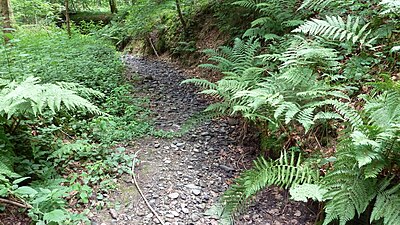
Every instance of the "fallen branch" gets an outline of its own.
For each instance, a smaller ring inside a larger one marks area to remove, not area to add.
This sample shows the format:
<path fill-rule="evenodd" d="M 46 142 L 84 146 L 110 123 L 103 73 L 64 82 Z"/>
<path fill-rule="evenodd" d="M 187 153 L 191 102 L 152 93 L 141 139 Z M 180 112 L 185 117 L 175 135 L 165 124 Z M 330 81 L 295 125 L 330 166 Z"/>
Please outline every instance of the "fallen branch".
<path fill-rule="evenodd" d="M 144 201 L 146 205 L 150 210 L 157 218 L 159 222 L 163 225 L 165 225 L 164 221 L 161 218 L 154 209 L 149 203 L 145 197 L 139 185 L 138 185 L 134 171 L 135 171 L 135 159 L 133 159 L 132 164 L 131 173 L 132 171 L 131 177 L 132 175 L 132 183 L 134 183 L 139 193 Z M 138 151 L 137 153 L 134 155 L 137 155 Z"/>
<path fill-rule="evenodd" d="M 2 198 L 0 198 L 0 202 L 3 203 L 5 203 L 17 206 L 23 208 L 31 209 L 32 207 L 31 205 L 24 203 L 26 204 L 24 204 L 14 201 Z"/>
<path fill-rule="evenodd" d="M 156 56 L 159 57 L 159 56 L 156 49 L 155 48 L 152 40 L 150 36 L 149 39 L 148 37 L 151 46 Z"/>

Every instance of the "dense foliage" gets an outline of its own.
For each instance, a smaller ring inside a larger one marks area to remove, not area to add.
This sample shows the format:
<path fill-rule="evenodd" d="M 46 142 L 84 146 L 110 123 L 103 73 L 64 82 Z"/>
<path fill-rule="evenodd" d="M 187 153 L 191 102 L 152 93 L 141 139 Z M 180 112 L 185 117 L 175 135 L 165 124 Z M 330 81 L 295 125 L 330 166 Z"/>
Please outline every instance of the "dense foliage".
<path fill-rule="evenodd" d="M 0 59 L 1 89 L 0 94 L 1 116 L 0 141 L 1 145 L 0 166 L 0 197 L 12 199 L 25 205 L 32 220 L 39 224 L 51 223 L 74 224 L 87 219 L 81 213 L 89 202 L 100 207 L 106 203 L 103 196 L 114 184 L 113 178 L 121 174 L 130 172 L 130 166 L 135 160 L 133 155 L 127 153 L 125 148 L 116 146 L 116 141 L 128 140 L 143 135 L 150 130 L 150 125 L 145 120 L 147 113 L 140 104 L 145 100 L 132 98 L 132 86 L 123 83 L 123 66 L 113 46 L 94 37 L 82 35 L 76 32 L 69 38 L 63 29 L 47 27 L 41 28 L 19 29 L 7 44 L 3 44 L 0 49 L 2 55 Z"/>
<path fill-rule="evenodd" d="M 400 220 L 400 175 L 399 171 L 400 97 L 399 81 L 400 71 L 400 4 L 398 0 L 337 0 L 238 0 L 220 1 L 164 0 L 107 1 L 89 0 L 73 1 L 70 10 L 72 14 L 89 15 L 85 10 L 95 10 L 90 16 L 114 15 L 109 24 L 87 22 L 81 18 L 68 37 L 64 29 L 52 26 L 65 18 L 65 1 L 29 1 L 11 0 L 17 31 L 10 34 L 11 28 L 3 29 L 4 42 L 0 47 L 0 201 L 8 199 L 27 210 L 31 219 L 39 224 L 53 223 L 74 224 L 86 220 L 82 212 L 91 202 L 96 208 L 106 204 L 103 195 L 113 184 L 112 179 L 128 170 L 135 159 L 118 142 L 150 133 L 161 135 L 166 133 L 153 131 L 146 119 L 149 112 L 142 108 L 145 99 L 132 99 L 132 86 L 122 83 L 123 66 L 112 44 L 121 49 L 132 43 L 134 49 L 141 41 L 149 53 L 156 54 L 168 51 L 174 56 L 189 54 L 200 56 L 197 47 L 199 26 L 217 26 L 219 31 L 229 33 L 228 45 L 204 52 L 209 55 L 209 63 L 200 66 L 207 70 L 215 70 L 224 76 L 216 82 L 195 78 L 183 82 L 196 84 L 205 90 L 201 92 L 221 100 L 205 109 L 208 116 L 223 115 L 240 116 L 258 128 L 262 153 L 254 163 L 254 167 L 241 175 L 210 212 L 218 215 L 222 224 L 232 223 L 236 215 L 264 188 L 273 185 L 288 189 L 292 199 L 299 201 L 319 201 L 325 206 L 319 219 L 322 224 L 344 224 L 362 218 L 372 224 L 397 225 Z M 30 28 L 22 26 L 27 24 L 37 24 Z"/>
<path fill-rule="evenodd" d="M 217 205 L 214 211 L 228 224 L 231 219 L 252 196 L 266 186 L 275 185 L 290 189 L 293 199 L 304 201 L 312 199 L 325 203 L 325 216 L 323 224 L 329 224 L 334 221 L 344 224 L 353 219 L 367 216 L 371 223 L 394 225 L 400 220 L 399 207 L 399 193 L 398 110 L 399 91 L 398 87 L 399 63 L 399 6 L 398 1 L 305 1 L 299 6 L 296 1 L 262 1 L 245 0 L 234 3 L 254 10 L 258 17 L 243 35 L 246 40 L 237 39 L 232 47 L 222 46 L 219 51 L 208 51 L 214 64 L 204 64 L 203 67 L 220 71 L 226 76 L 215 83 L 200 79 L 187 80 L 206 88 L 202 93 L 215 96 L 223 102 L 211 105 L 207 110 L 222 112 L 231 115 L 240 115 L 258 126 L 262 135 L 263 145 L 271 156 L 277 155 L 273 151 L 283 152 L 281 158 L 276 162 L 266 160 L 262 157 L 255 162 L 255 168 L 243 173 L 221 199 L 222 207 Z M 305 179 L 316 171 L 323 176 L 317 179 Z M 305 154 L 309 157 L 303 162 L 295 156 Z M 302 179 L 297 178 L 302 173 Z"/>

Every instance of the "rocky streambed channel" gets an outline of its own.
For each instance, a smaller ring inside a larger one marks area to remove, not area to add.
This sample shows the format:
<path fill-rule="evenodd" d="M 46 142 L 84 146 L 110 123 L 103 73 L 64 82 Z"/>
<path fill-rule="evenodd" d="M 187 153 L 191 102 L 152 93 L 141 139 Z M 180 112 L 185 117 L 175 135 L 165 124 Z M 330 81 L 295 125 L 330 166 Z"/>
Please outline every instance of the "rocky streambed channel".
<path fill-rule="evenodd" d="M 218 199 L 237 175 L 244 169 L 251 167 L 251 162 L 256 156 L 256 145 L 248 144 L 241 144 L 241 127 L 236 119 L 219 119 L 199 124 L 180 138 L 163 138 L 149 137 L 137 140 L 132 148 L 132 154 L 137 154 L 140 161 L 135 170 L 138 183 L 149 203 L 167 225 L 218 225 L 218 217 L 204 214 Z M 125 56 L 125 60 L 130 72 L 139 74 L 140 80 L 136 85 L 137 93 L 150 99 L 150 107 L 156 114 L 155 119 L 157 128 L 167 131 L 178 131 L 188 118 L 207 107 L 207 101 L 197 94 L 194 87 L 180 84 L 184 79 L 189 78 L 191 74 L 185 74 L 167 63 L 129 56 Z M 269 188 L 259 194 L 249 206 L 247 211 L 235 220 L 235 224 L 277 225 L 282 224 L 313 224 L 316 216 L 313 210 L 309 209 L 310 205 L 291 201 L 286 191 L 275 188 Z M 126 225 L 136 225 L 161 224 L 147 206 L 139 194 L 131 178 L 127 176 L 119 181 L 118 188 L 109 197 L 113 204 L 101 211 L 94 211 L 89 214 L 93 225 L 117 224 Z"/>

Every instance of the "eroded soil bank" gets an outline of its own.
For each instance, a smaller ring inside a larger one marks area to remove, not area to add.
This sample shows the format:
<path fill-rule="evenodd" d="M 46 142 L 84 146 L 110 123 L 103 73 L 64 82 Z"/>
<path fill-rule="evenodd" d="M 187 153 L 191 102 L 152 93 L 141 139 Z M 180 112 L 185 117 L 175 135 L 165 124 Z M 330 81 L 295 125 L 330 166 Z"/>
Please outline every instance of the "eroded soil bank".
<path fill-rule="evenodd" d="M 161 138 L 149 137 L 136 141 L 131 150 L 133 154 L 137 153 L 141 162 L 137 167 L 136 171 L 139 184 L 153 208 L 157 211 L 165 222 L 170 225 L 218 225 L 218 219 L 204 214 L 218 199 L 231 182 L 242 170 L 251 166 L 251 162 L 256 156 L 257 149 L 255 144 L 242 144 L 240 139 L 241 127 L 236 119 L 220 119 L 202 123 L 180 138 Z M 131 73 L 138 73 L 140 78 L 136 85 L 137 93 L 150 99 L 149 107 L 156 113 L 155 120 L 158 128 L 169 131 L 177 131 L 187 119 L 207 106 L 207 101 L 197 95 L 195 87 L 180 85 L 181 81 L 191 76 L 176 69 L 164 62 L 149 60 L 126 55 L 125 60 Z M 235 224 L 279 225 L 313 224 L 315 215 L 308 205 L 290 201 L 286 192 L 275 188 L 269 188 L 261 193 L 244 214 L 237 219 Z M 120 180 L 119 187 L 110 198 L 117 206 L 98 212 L 92 212 L 91 219 L 94 224 L 128 224 L 132 225 L 151 224 L 159 224 L 159 222 L 146 206 L 137 191 L 129 176 Z"/>

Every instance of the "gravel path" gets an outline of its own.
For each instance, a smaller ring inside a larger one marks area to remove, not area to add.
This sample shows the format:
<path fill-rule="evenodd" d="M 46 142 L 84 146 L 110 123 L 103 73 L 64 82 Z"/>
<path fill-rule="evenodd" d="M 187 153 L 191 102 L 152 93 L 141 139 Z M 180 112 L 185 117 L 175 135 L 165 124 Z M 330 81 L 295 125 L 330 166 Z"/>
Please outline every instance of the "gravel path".
<path fill-rule="evenodd" d="M 136 168 L 138 182 L 150 203 L 168 225 L 218 225 L 218 219 L 203 214 L 213 205 L 235 176 L 246 167 L 250 166 L 255 156 L 256 148 L 240 145 L 238 139 L 240 131 L 238 123 L 235 119 L 221 119 L 201 124 L 180 138 L 165 139 L 149 137 L 136 141 L 132 153 L 140 150 L 139 155 L 141 162 Z M 125 59 L 130 70 L 140 75 L 141 79 L 136 86 L 140 95 L 149 97 L 152 110 L 156 113 L 156 126 L 161 129 L 169 131 L 176 131 L 191 115 L 204 109 L 207 105 L 207 101 L 198 96 L 194 87 L 179 84 L 187 76 L 165 63 L 127 56 Z M 311 224 L 315 217 L 306 205 L 289 201 L 286 193 L 276 188 L 270 188 L 260 194 L 245 214 L 238 218 L 235 224 L 277 225 L 282 224 Z M 97 225 L 112 224 L 131 225 L 160 224 L 156 218 L 145 205 L 130 178 L 122 179 L 117 190 L 109 197 L 115 204 L 107 209 L 99 212 L 92 212 L 92 223 Z"/>

